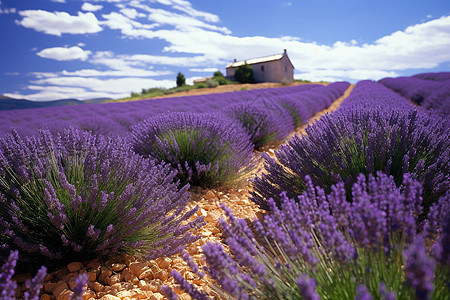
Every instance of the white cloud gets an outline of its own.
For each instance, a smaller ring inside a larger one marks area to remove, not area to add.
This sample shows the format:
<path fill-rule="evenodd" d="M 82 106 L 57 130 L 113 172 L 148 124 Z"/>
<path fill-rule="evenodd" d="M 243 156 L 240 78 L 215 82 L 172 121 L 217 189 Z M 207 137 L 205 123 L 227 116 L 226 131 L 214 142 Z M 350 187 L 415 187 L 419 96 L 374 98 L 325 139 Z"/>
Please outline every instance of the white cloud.
<path fill-rule="evenodd" d="M 120 10 L 121 13 L 127 17 L 131 19 L 134 19 L 138 17 L 144 17 L 147 15 L 143 13 L 139 13 L 136 9 L 132 8 L 124 8 Z"/>
<path fill-rule="evenodd" d="M 367 70 L 361 69 L 357 70 L 329 69 L 323 70 L 312 70 L 309 72 L 304 72 L 299 74 L 295 74 L 293 78 L 298 79 L 309 80 L 314 82 L 323 81 L 333 82 L 342 80 L 354 82 L 358 81 L 362 79 L 367 79 L 378 80 L 385 77 L 395 77 L 400 76 L 394 71 L 372 70 Z"/>
<path fill-rule="evenodd" d="M 5 8 L 1 6 L 3 6 L 0 0 L 0 14 L 5 14 L 14 13 L 16 12 L 16 8 Z"/>
<path fill-rule="evenodd" d="M 66 0 L 51 0 L 51 2 L 60 3 L 66 3 Z"/>
<path fill-rule="evenodd" d="M 81 9 L 85 11 L 89 11 L 94 12 L 99 10 L 103 8 L 103 6 L 101 5 L 94 5 L 90 3 L 86 2 L 82 5 Z"/>
<path fill-rule="evenodd" d="M 219 70 L 216 68 L 192 68 L 190 69 L 189 70 L 189 71 L 194 72 L 215 72 Z"/>
<path fill-rule="evenodd" d="M 82 49 L 85 45 L 79 42 L 78 47 L 58 47 L 41 50 L 38 54 L 43 57 L 62 60 L 67 59 L 84 59 L 93 66 L 74 71 L 46 72 L 37 72 L 32 74 L 37 79 L 28 87 L 36 93 L 22 97 L 37 100 L 44 100 L 73 97 L 84 99 L 98 97 L 123 97 L 147 87 L 174 87 L 176 78 L 159 80 L 151 77 L 172 75 L 181 68 L 190 72 L 213 72 L 217 70 L 224 71 L 224 67 L 235 58 L 239 60 L 280 53 L 286 48 L 295 68 L 295 78 L 317 81 L 321 80 L 332 81 L 343 80 L 356 81 L 364 79 L 377 79 L 397 76 L 399 71 L 408 69 L 431 68 L 450 61 L 450 15 L 411 26 L 366 44 L 359 44 L 356 40 L 338 41 L 331 45 L 303 41 L 298 37 L 286 36 L 275 38 L 260 36 L 233 36 L 227 28 L 219 26 L 220 19 L 216 15 L 195 10 L 190 3 L 184 0 L 151 0 L 167 7 L 171 11 L 143 4 L 145 1 L 135 0 L 125 2 L 118 0 L 91 0 L 92 3 L 109 2 L 114 3 L 118 10 L 102 15 L 101 22 L 91 13 L 78 13 L 77 17 L 58 12 L 52 13 L 39 10 L 19 12 L 25 18 L 19 23 L 23 26 L 50 34 L 59 35 L 63 33 L 90 33 L 102 30 L 101 25 L 120 31 L 124 38 L 158 39 L 166 43 L 162 53 L 148 54 L 116 54 L 110 51 L 91 53 Z M 193 76 L 187 79 L 188 83 L 197 77 Z"/>
<path fill-rule="evenodd" d="M 69 76 L 92 77 L 148 77 L 168 75 L 174 73 L 171 71 L 156 71 L 143 69 L 131 68 L 124 70 L 113 70 L 101 71 L 94 69 L 84 69 L 76 71 L 71 72 L 64 70 L 59 73 L 64 76 Z"/>
<path fill-rule="evenodd" d="M 116 29 L 121 30 L 122 34 L 126 36 L 134 36 L 133 31 L 136 30 L 140 30 L 144 29 L 146 30 L 150 30 L 155 27 L 159 26 L 159 24 L 143 24 L 133 20 L 125 15 L 116 12 L 112 12 L 109 14 L 105 14 L 101 16 L 106 20 L 101 22 L 102 25 L 105 25 L 112 29 Z"/>
<path fill-rule="evenodd" d="M 150 9 L 150 13 L 148 17 L 149 20 L 160 24 L 173 26 L 181 30 L 192 27 L 197 28 L 203 28 L 209 30 L 222 32 L 226 34 L 231 34 L 231 31 L 225 27 L 219 27 L 207 23 L 188 15 L 189 16 L 179 14 L 165 10 L 159 9 Z"/>
<path fill-rule="evenodd" d="M 175 79 L 171 80 L 157 80 L 146 78 L 133 77 L 113 79 L 104 79 L 75 77 L 51 77 L 53 78 L 42 79 L 31 82 L 34 83 L 26 88 L 36 92 L 29 94 L 25 94 L 17 92 L 13 93 L 5 93 L 5 96 L 16 98 L 24 98 L 37 101 L 44 101 L 67 98 L 74 98 L 82 100 L 104 97 L 115 98 L 115 99 L 129 96 L 132 91 L 139 91 L 144 87 L 161 87 L 169 88 L 175 86 Z"/>
<path fill-rule="evenodd" d="M 408 27 L 402 31 L 398 31 L 377 40 L 370 44 L 359 45 L 355 40 L 348 42 L 337 42 L 331 46 L 319 44 L 314 42 L 303 42 L 294 37 L 272 38 L 260 36 L 239 37 L 199 28 L 190 28 L 186 30 L 141 30 L 131 29 L 127 32 L 133 37 L 154 38 L 165 40 L 168 44 L 163 50 L 167 52 L 197 54 L 197 57 L 205 57 L 211 62 L 216 62 L 215 66 L 221 62 L 231 62 L 233 58 L 244 59 L 280 53 L 284 49 L 288 49 L 288 54 L 296 69 L 296 73 L 313 72 L 320 74 L 324 70 L 341 74 L 346 73 L 355 79 L 364 79 L 378 77 L 382 74 L 392 74 L 395 70 L 415 69 L 421 68 L 425 69 L 435 67 L 450 60 L 450 15 L 444 17 Z"/>
<path fill-rule="evenodd" d="M 189 1 L 181 0 L 155 0 L 158 2 L 162 4 L 170 6 L 174 9 L 181 11 L 194 18 L 200 18 L 206 21 L 207 22 L 215 23 L 220 21 L 219 17 L 217 15 L 206 12 L 199 11 L 194 9 Z"/>
<path fill-rule="evenodd" d="M 63 47 L 56 47 L 44 49 L 37 53 L 38 56 L 45 58 L 61 61 L 76 60 L 80 60 L 85 61 L 92 52 L 88 50 L 84 50 L 77 46 L 74 46 L 69 48 Z"/>
<path fill-rule="evenodd" d="M 61 36 L 62 33 L 76 34 L 95 33 L 100 31 L 103 29 L 99 26 L 99 22 L 94 14 L 90 12 L 86 13 L 78 12 L 78 16 L 72 16 L 65 12 L 50 12 L 42 10 L 25 10 L 18 13 L 24 18 L 20 21 L 16 21 L 19 25 L 52 35 Z"/>

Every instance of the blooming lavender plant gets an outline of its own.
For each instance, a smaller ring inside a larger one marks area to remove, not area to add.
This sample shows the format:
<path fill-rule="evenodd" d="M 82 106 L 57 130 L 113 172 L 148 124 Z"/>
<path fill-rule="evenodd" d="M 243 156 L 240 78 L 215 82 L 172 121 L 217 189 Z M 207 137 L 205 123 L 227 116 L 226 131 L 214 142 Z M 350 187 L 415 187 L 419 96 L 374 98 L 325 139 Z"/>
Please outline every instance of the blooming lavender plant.
<path fill-rule="evenodd" d="M 428 240 L 434 242 L 434 244 L 427 243 L 427 247 L 432 247 L 431 256 L 435 262 L 434 285 L 437 286 L 443 286 L 446 288 L 433 290 L 432 299 L 446 299 L 450 293 L 450 286 L 449 282 L 450 274 L 450 191 L 447 191 L 446 195 L 440 198 L 438 202 L 433 205 L 430 209 L 427 220 L 425 220 L 424 230 L 423 234 Z M 417 279 L 419 278 L 413 272 L 410 276 Z M 426 275 L 426 270 L 421 272 Z M 413 260 L 414 264 L 418 263 Z"/>
<path fill-rule="evenodd" d="M 401 185 L 403 174 L 408 172 L 423 184 L 423 192 L 425 213 L 430 205 L 443 195 L 450 184 L 450 165 L 449 156 L 450 142 L 447 119 L 419 112 L 413 108 L 395 107 L 381 107 L 372 103 L 377 96 L 378 88 L 372 90 L 372 99 L 368 98 L 360 105 L 356 104 L 351 96 L 342 103 L 344 107 L 331 114 L 324 116 L 313 125 L 306 128 L 306 136 L 295 136 L 285 145 L 275 152 L 277 161 L 264 154 L 266 173 L 253 179 L 254 190 L 251 194 L 251 199 L 263 209 L 269 209 L 266 199 L 273 198 L 278 201 L 281 192 L 285 190 L 290 198 L 302 193 L 306 187 L 303 179 L 306 175 L 310 176 L 314 184 L 323 186 L 328 193 L 332 185 L 340 181 L 344 181 L 348 200 L 351 199 L 351 187 L 359 173 L 372 174 L 380 170 L 393 176 L 397 185 Z M 381 92 L 385 93 L 387 89 L 381 86 Z M 347 100 L 353 105 L 344 104 Z M 358 92 L 359 85 L 354 89 Z M 404 101 L 401 97 L 398 101 Z"/>
<path fill-rule="evenodd" d="M 294 130 L 294 122 L 287 110 L 280 105 L 276 105 L 276 103 L 267 103 L 268 101 L 261 100 L 253 102 L 244 102 L 231 105 L 224 108 L 223 112 L 227 117 L 240 123 L 241 125 L 249 135 L 251 141 L 256 149 L 269 144 L 282 141 L 285 138 Z"/>
<path fill-rule="evenodd" d="M 23 260 L 79 258 L 85 259 L 123 252 L 139 255 L 145 253 L 150 259 L 179 252 L 182 246 L 194 241 L 198 238 L 190 233 L 193 229 L 202 225 L 202 220 L 198 218 L 191 222 L 186 222 L 195 212 L 197 208 L 183 214 L 182 212 L 189 198 L 188 185 L 178 189 L 178 183 L 174 181 L 175 173 L 169 165 L 158 164 L 153 160 L 143 158 L 133 152 L 128 144 L 120 140 L 114 140 L 69 128 L 63 136 L 53 136 L 47 131 L 41 131 L 40 135 L 23 140 L 16 134 L 9 135 L 0 140 L 0 226 L 3 232 L 0 238 L 0 244 L 5 249 L 21 249 Z"/>
<path fill-rule="evenodd" d="M 405 271 L 407 279 L 407 283 L 415 289 L 415 293 L 416 299 L 423 300 L 427 300 L 431 299 L 431 294 L 433 290 L 434 262 L 426 253 L 425 249 L 424 242 L 419 236 L 414 243 L 405 251 L 406 261 Z"/>
<path fill-rule="evenodd" d="M 11 279 L 15 272 L 15 268 L 17 263 L 19 254 L 17 250 L 12 250 L 4 264 L 0 269 L 0 298 L 3 300 L 11 300 L 16 299 L 16 295 L 17 283 Z M 39 294 L 41 290 L 43 285 L 44 279 L 47 273 L 46 267 L 42 266 L 38 271 L 34 278 L 27 280 L 25 284 L 26 290 L 24 294 L 24 300 L 39 300 Z"/>
<path fill-rule="evenodd" d="M 245 220 L 235 218 L 227 208 L 223 206 L 227 219 L 220 220 L 229 250 L 229 255 L 221 244 L 209 242 L 202 248 L 207 265 L 202 268 L 218 283 L 214 288 L 224 299 L 301 299 L 386 299 L 412 299 L 423 286 L 429 295 L 430 279 L 429 266 L 435 263 L 423 259 L 424 241 L 416 238 L 414 216 L 420 211 L 421 185 L 406 174 L 400 189 L 391 177 L 379 172 L 376 177 L 360 175 L 352 188 L 353 202 L 346 201 L 344 182 L 332 187 L 332 192 L 326 195 L 323 189 L 314 187 L 310 178 L 305 178 L 307 189 L 296 199 L 290 199 L 283 194 L 280 208 L 273 200 L 268 201 L 272 207 L 272 213 L 265 216 L 261 222 L 256 218 L 250 228 Z M 434 290 L 445 291 L 447 282 L 434 281 Z M 193 285 L 187 285 L 183 278 L 177 279 L 192 292 Z M 415 282 L 410 287 L 406 282 Z"/>
<path fill-rule="evenodd" d="M 187 182 L 196 186 L 211 187 L 231 182 L 239 177 L 252 166 L 253 156 L 253 146 L 247 134 L 239 125 L 219 114 L 171 113 L 154 116 L 132 127 L 132 132 L 130 139 L 135 152 L 146 157 L 151 157 L 170 164 L 178 171 L 177 176 L 183 183 Z"/>

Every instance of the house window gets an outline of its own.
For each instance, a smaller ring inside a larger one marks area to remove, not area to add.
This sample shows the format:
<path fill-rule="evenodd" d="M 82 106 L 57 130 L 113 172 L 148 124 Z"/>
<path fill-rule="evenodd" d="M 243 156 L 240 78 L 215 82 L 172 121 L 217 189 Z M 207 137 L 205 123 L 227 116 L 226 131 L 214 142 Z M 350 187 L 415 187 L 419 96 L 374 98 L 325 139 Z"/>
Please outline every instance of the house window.
<path fill-rule="evenodd" d="M 264 72 L 264 66 L 261 66 L 261 71 Z"/>

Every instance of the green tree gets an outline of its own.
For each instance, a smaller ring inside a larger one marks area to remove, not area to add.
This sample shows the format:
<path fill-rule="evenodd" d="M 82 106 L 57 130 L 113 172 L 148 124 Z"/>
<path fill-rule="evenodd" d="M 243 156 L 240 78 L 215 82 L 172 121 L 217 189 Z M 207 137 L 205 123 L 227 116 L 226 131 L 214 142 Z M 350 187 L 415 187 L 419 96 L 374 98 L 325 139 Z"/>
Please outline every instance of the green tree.
<path fill-rule="evenodd" d="M 234 77 L 235 77 L 235 80 L 241 83 L 252 83 L 254 82 L 253 73 L 253 68 L 246 63 L 243 65 L 237 67 L 239 68 L 236 69 Z"/>
<path fill-rule="evenodd" d="M 222 72 L 218 71 L 215 71 L 213 75 L 213 79 L 219 83 L 220 85 L 224 85 L 229 84 L 229 82 L 224 76 Z"/>
<path fill-rule="evenodd" d="M 177 75 L 176 82 L 177 87 L 180 87 L 186 84 L 185 81 L 185 77 L 180 71 Z"/>
<path fill-rule="evenodd" d="M 219 71 L 214 72 L 213 76 L 216 78 L 217 77 L 224 77 L 223 73 L 222 72 L 218 70 Z"/>

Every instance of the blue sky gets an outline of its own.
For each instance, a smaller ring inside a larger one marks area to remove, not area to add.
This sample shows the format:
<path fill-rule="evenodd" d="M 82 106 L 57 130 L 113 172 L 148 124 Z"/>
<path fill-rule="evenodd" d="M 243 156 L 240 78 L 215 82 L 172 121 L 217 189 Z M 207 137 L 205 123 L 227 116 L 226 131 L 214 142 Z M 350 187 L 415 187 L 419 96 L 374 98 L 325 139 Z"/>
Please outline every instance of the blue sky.
<path fill-rule="evenodd" d="M 16 98 L 24 98 L 39 101 L 67 98 L 89 99 L 100 97 L 120 98 L 149 87 L 174 87 L 177 72 L 183 72 L 189 84 L 196 78 L 210 76 L 216 69 L 225 74 L 225 66 L 235 58 L 241 60 L 281 53 L 286 49 L 295 67 L 294 77 L 298 79 L 335 81 L 346 80 L 353 83 L 359 80 L 411 75 L 423 72 L 450 71 L 450 0 L 428 0 L 414 1 L 396 0 L 366 1 L 362 0 L 342 1 L 333 0 L 321 1 L 229 0 L 225 1 L 143 0 L 0 0 L 0 94 Z"/>

